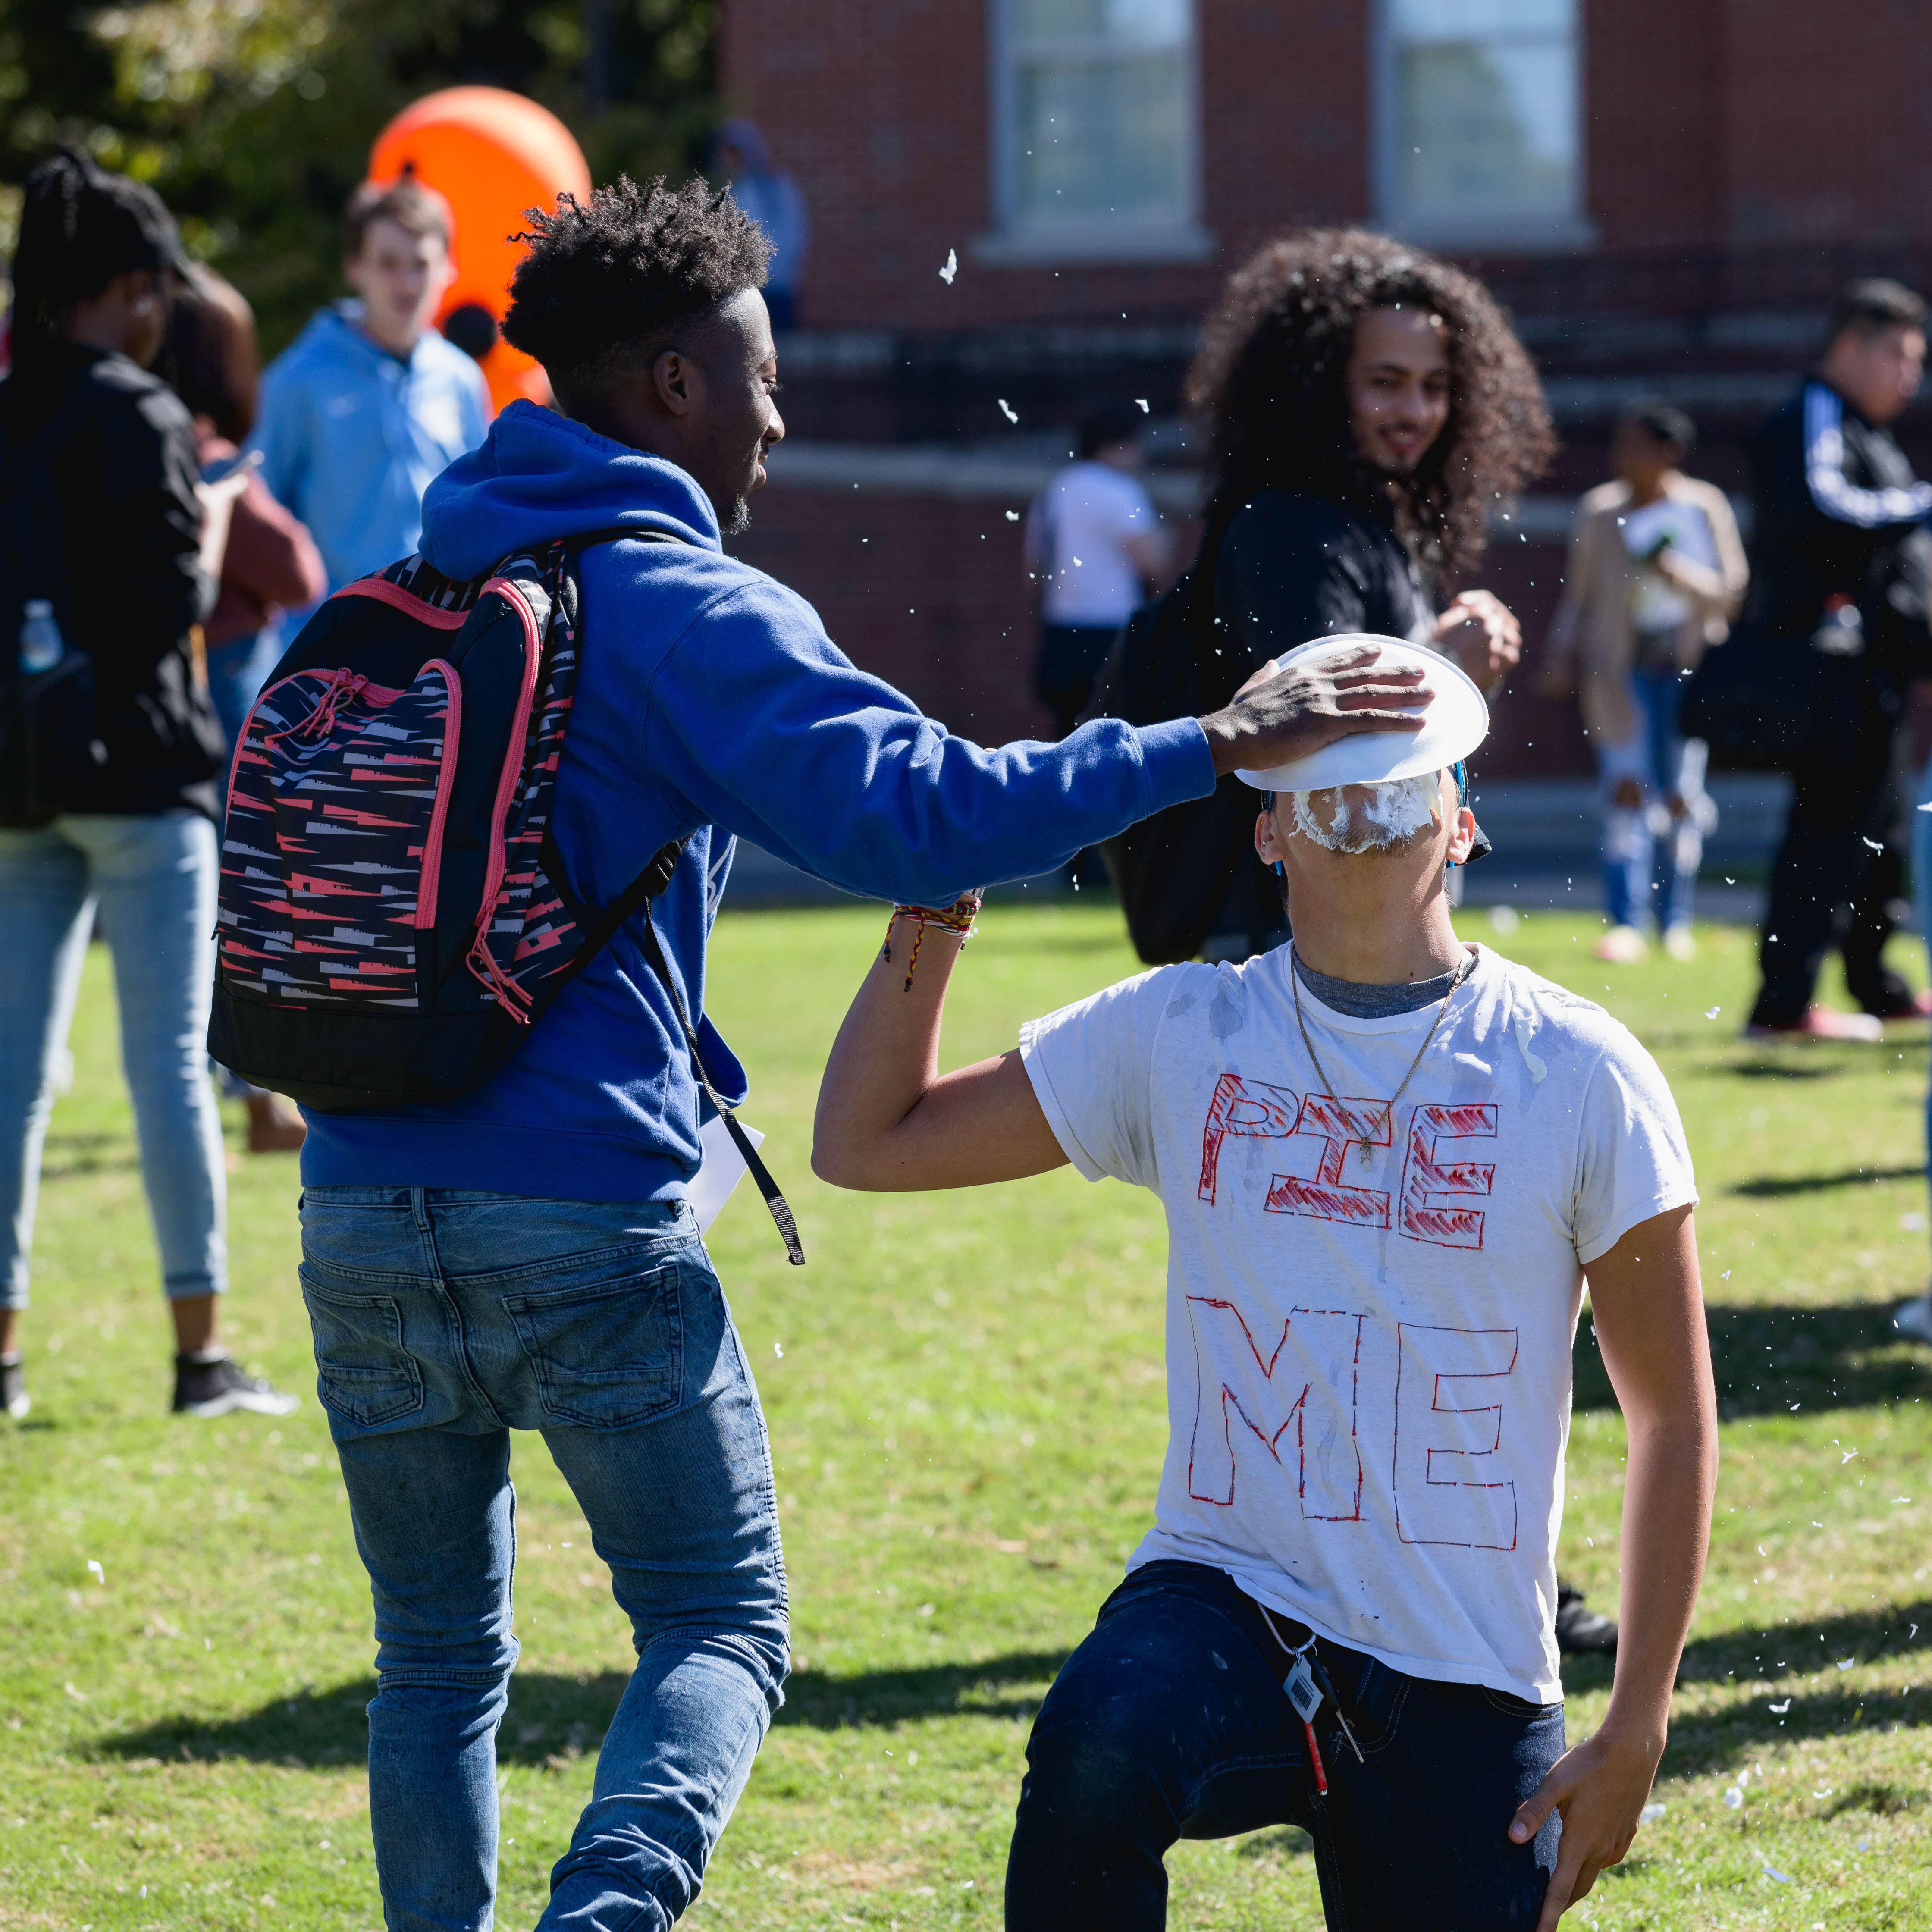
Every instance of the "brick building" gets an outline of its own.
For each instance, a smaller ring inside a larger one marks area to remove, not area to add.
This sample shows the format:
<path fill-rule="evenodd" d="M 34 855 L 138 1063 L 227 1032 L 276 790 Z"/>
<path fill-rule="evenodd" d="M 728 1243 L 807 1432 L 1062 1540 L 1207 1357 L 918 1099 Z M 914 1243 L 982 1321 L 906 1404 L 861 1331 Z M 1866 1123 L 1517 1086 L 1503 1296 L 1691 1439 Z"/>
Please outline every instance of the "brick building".
<path fill-rule="evenodd" d="M 1742 439 L 1811 352 L 1831 294 L 1852 273 L 1888 273 L 1932 285 L 1932 10 L 1917 0 L 724 0 L 722 79 L 730 106 L 755 118 L 806 196 L 814 231 L 797 332 L 781 346 L 790 446 L 777 454 L 743 551 L 814 599 L 840 644 L 960 729 L 992 740 L 1040 728 L 1030 688 L 1031 621 L 1014 518 L 1066 450 L 1066 430 L 1084 401 L 1101 393 L 1148 398 L 1162 507 L 1184 516 L 1197 487 L 1178 417 L 1180 383 L 1199 319 L 1228 270 L 1271 232 L 1302 221 L 1369 224 L 1464 260 L 1496 287 L 1542 368 L 1565 449 L 1479 573 L 1540 633 L 1553 598 L 1570 499 L 1600 476 L 1610 419 L 1623 399 L 1660 390 L 1692 410 L 1704 437 L 1694 467 L 1736 490 L 1744 482 Z M 1486 768 L 1494 776 L 1582 769 L 1582 741 L 1565 710 L 1512 694 L 1501 708 Z M 1922 408 L 1902 426 L 1909 445 L 1927 440 Z"/>

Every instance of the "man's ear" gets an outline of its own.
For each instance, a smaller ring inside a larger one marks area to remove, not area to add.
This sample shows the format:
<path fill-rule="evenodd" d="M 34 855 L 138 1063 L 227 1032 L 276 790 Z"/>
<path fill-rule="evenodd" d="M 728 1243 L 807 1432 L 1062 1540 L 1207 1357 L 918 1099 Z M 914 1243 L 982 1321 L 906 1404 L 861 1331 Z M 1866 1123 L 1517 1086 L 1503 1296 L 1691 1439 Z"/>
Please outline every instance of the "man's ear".
<path fill-rule="evenodd" d="M 1272 868 L 1281 863 L 1285 856 L 1282 842 L 1277 832 L 1272 810 L 1264 809 L 1258 814 L 1254 832 L 1254 844 L 1257 856 L 1263 863 Z"/>
<path fill-rule="evenodd" d="M 693 358 L 675 350 L 664 351 L 653 361 L 651 371 L 652 386 L 661 405 L 668 413 L 680 418 L 687 417 L 702 398 L 703 374 Z"/>
<path fill-rule="evenodd" d="M 1460 866 L 1466 863 L 1475 839 L 1478 824 L 1472 811 L 1466 806 L 1456 809 L 1445 856 L 1448 865 Z"/>

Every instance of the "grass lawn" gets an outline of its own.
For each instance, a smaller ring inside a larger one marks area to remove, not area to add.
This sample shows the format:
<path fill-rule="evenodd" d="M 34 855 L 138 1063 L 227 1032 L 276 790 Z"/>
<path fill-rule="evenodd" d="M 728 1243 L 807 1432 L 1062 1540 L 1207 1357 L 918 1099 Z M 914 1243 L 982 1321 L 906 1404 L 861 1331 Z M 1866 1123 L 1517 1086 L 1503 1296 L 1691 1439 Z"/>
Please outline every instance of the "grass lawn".
<path fill-rule="evenodd" d="M 718 929 L 712 1012 L 754 1072 L 753 1119 L 799 1213 L 812 1265 L 790 1270 L 752 1190 L 734 1199 L 712 1243 L 769 1408 L 795 1604 L 798 1675 L 692 1919 L 728 1928 L 994 1926 L 1029 1717 L 1146 1526 L 1163 1448 L 1162 1228 L 1150 1197 L 1072 1175 L 950 1197 L 842 1196 L 808 1174 L 808 1122 L 825 1048 L 881 926 L 874 908 L 728 916 Z M 380 1925 L 360 1756 L 371 1678 L 368 1596 L 314 1382 L 296 1274 L 293 1159 L 248 1160 L 232 1177 L 232 1337 L 241 1356 L 305 1395 L 286 1420 L 170 1418 L 163 1311 L 117 1054 L 106 959 L 89 956 L 70 1093 L 54 1114 L 27 1342 L 34 1412 L 1 1430 L 0 1928 L 346 1929 Z M 1749 936 L 1713 928 L 1696 962 L 1605 970 L 1588 956 L 1595 920 L 1534 915 L 1502 946 L 1624 1017 L 1658 1054 L 1678 1094 L 1700 1168 L 1703 1257 L 1725 1420 L 1716 1540 L 1656 1796 L 1668 1808 L 1569 1922 L 1603 1928 L 1888 1929 L 1932 1924 L 1932 1358 L 1890 1337 L 1888 1306 L 1926 1279 L 1923 1028 L 1880 1048 L 1739 1041 L 1752 976 Z M 631 1654 L 583 1521 L 536 1438 L 519 1438 L 520 1664 L 502 1740 L 502 1924 L 528 1925 L 580 1805 Z M 996 907 L 957 979 L 950 1059 L 1009 1046 L 1019 1022 L 1132 970 L 1109 909 Z M 1318 1927 L 1313 1862 L 1294 1834 L 1180 1846 L 1171 1860 L 1175 1926 Z M 1609 1605 L 1617 1578 L 1622 1430 L 1586 1327 L 1581 1337 L 1563 1568 Z M 1600 1719 L 1609 1674 L 1587 1662 L 1568 1676 L 1572 1738 Z"/>

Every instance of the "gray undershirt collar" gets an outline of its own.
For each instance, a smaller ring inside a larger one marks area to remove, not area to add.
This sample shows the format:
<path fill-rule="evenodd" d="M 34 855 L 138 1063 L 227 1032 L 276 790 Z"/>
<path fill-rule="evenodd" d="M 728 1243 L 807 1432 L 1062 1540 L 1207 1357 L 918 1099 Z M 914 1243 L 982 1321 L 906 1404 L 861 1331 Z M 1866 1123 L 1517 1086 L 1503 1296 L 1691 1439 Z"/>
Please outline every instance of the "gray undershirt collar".
<path fill-rule="evenodd" d="M 1390 984 L 1366 984 L 1333 978 L 1310 968 L 1296 952 L 1294 956 L 1294 969 L 1303 985 L 1324 1005 L 1348 1016 L 1368 1018 L 1390 1017 L 1416 1010 L 1447 998 L 1456 975 L 1454 970 L 1424 981 Z"/>

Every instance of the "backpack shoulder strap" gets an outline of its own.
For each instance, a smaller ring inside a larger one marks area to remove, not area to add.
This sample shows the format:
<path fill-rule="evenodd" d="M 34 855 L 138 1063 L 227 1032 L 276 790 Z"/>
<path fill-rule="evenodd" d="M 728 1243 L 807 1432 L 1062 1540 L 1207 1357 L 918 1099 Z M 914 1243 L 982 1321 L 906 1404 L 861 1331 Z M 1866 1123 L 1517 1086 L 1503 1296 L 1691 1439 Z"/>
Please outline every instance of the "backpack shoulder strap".
<path fill-rule="evenodd" d="M 760 1191 L 783 1240 L 790 1264 L 803 1266 L 806 1259 L 793 1210 L 731 1108 L 718 1092 L 705 1066 L 700 1042 L 664 956 L 651 912 L 652 893 L 642 900 L 645 914 L 644 947 L 648 960 L 666 989 L 684 1034 L 693 1070 L 699 1084 L 724 1124 Z"/>

